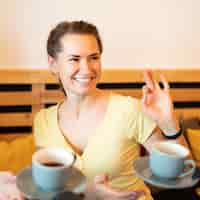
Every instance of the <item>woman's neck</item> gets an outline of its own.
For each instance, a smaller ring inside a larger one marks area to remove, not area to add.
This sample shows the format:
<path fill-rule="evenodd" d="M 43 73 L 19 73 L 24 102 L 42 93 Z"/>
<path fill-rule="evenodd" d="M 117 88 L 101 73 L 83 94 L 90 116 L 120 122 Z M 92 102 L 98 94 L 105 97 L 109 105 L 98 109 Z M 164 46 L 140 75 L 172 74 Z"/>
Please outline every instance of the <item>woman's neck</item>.
<path fill-rule="evenodd" d="M 67 96 L 65 100 L 64 101 L 61 106 L 61 110 L 65 112 L 69 112 L 74 115 L 74 116 L 77 120 L 80 116 L 81 112 L 83 112 L 89 109 L 95 104 L 97 99 L 100 94 L 100 92 L 99 90 L 95 90 L 92 94 L 83 96 L 79 95 L 71 94 L 67 94 Z"/>

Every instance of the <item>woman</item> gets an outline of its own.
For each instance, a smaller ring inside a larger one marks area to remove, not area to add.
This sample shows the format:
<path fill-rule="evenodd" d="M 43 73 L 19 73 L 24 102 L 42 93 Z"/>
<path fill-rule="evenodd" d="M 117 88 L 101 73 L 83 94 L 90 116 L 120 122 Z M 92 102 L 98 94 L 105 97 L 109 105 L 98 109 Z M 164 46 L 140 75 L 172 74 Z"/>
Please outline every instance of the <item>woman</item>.
<path fill-rule="evenodd" d="M 115 199 L 119 200 L 130 199 L 152 199 L 149 189 L 145 185 L 143 181 L 136 177 L 133 172 L 132 165 L 133 161 L 139 157 L 139 144 L 143 145 L 149 150 L 154 142 L 165 139 L 165 136 L 175 138 L 180 129 L 178 121 L 175 115 L 172 102 L 169 93 L 169 85 L 162 74 L 161 79 L 165 89 L 160 88 L 158 83 L 154 80 L 150 71 L 145 71 L 144 76 L 146 85 L 143 88 L 143 94 L 142 101 L 134 98 L 122 96 L 114 93 L 100 90 L 96 87 L 101 75 L 101 57 L 103 49 L 101 40 L 98 31 L 94 25 L 81 21 L 74 21 L 72 22 L 64 22 L 57 25 L 50 33 L 47 44 L 48 60 L 51 71 L 59 78 L 66 95 L 64 101 L 55 106 L 42 110 L 36 115 L 34 125 L 34 132 L 36 144 L 39 148 L 51 146 L 58 146 L 67 148 L 74 152 L 78 159 L 74 165 L 84 173 L 88 180 L 88 186 L 86 192 L 86 199 Z M 184 138 L 179 137 L 180 141 Z"/>

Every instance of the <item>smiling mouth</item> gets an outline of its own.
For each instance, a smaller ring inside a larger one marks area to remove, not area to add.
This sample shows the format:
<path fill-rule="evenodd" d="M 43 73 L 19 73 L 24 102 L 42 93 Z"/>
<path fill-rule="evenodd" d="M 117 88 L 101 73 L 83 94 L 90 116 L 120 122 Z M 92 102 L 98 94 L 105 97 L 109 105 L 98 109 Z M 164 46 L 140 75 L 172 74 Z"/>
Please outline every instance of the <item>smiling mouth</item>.
<path fill-rule="evenodd" d="M 95 79 L 97 77 L 74 77 L 73 79 L 81 83 L 88 83 Z"/>

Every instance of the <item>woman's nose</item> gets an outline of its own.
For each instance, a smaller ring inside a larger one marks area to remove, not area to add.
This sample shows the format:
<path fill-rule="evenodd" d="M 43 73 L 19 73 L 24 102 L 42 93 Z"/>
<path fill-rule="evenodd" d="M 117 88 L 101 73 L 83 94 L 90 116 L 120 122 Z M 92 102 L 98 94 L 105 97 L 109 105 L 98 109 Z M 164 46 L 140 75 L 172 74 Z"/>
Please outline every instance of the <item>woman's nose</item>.
<path fill-rule="evenodd" d="M 87 72 L 91 70 L 91 65 L 89 61 L 87 60 L 83 60 L 81 63 L 81 67 L 80 65 L 81 70 L 86 71 Z"/>

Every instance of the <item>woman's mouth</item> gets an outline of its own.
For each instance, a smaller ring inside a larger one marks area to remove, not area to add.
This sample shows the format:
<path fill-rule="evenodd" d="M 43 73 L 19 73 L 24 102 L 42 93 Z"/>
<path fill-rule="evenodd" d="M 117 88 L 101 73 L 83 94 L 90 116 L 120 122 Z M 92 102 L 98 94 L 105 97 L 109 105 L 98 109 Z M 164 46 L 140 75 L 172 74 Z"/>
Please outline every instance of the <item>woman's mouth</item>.
<path fill-rule="evenodd" d="M 78 76 L 80 77 L 74 77 L 73 80 L 74 80 L 79 84 L 83 86 L 89 85 L 96 77 L 94 76 L 88 76 L 82 77 Z"/>
<path fill-rule="evenodd" d="M 95 77 L 74 77 L 73 79 L 79 82 L 79 83 L 86 84 L 90 83 L 94 78 L 95 80 Z"/>

